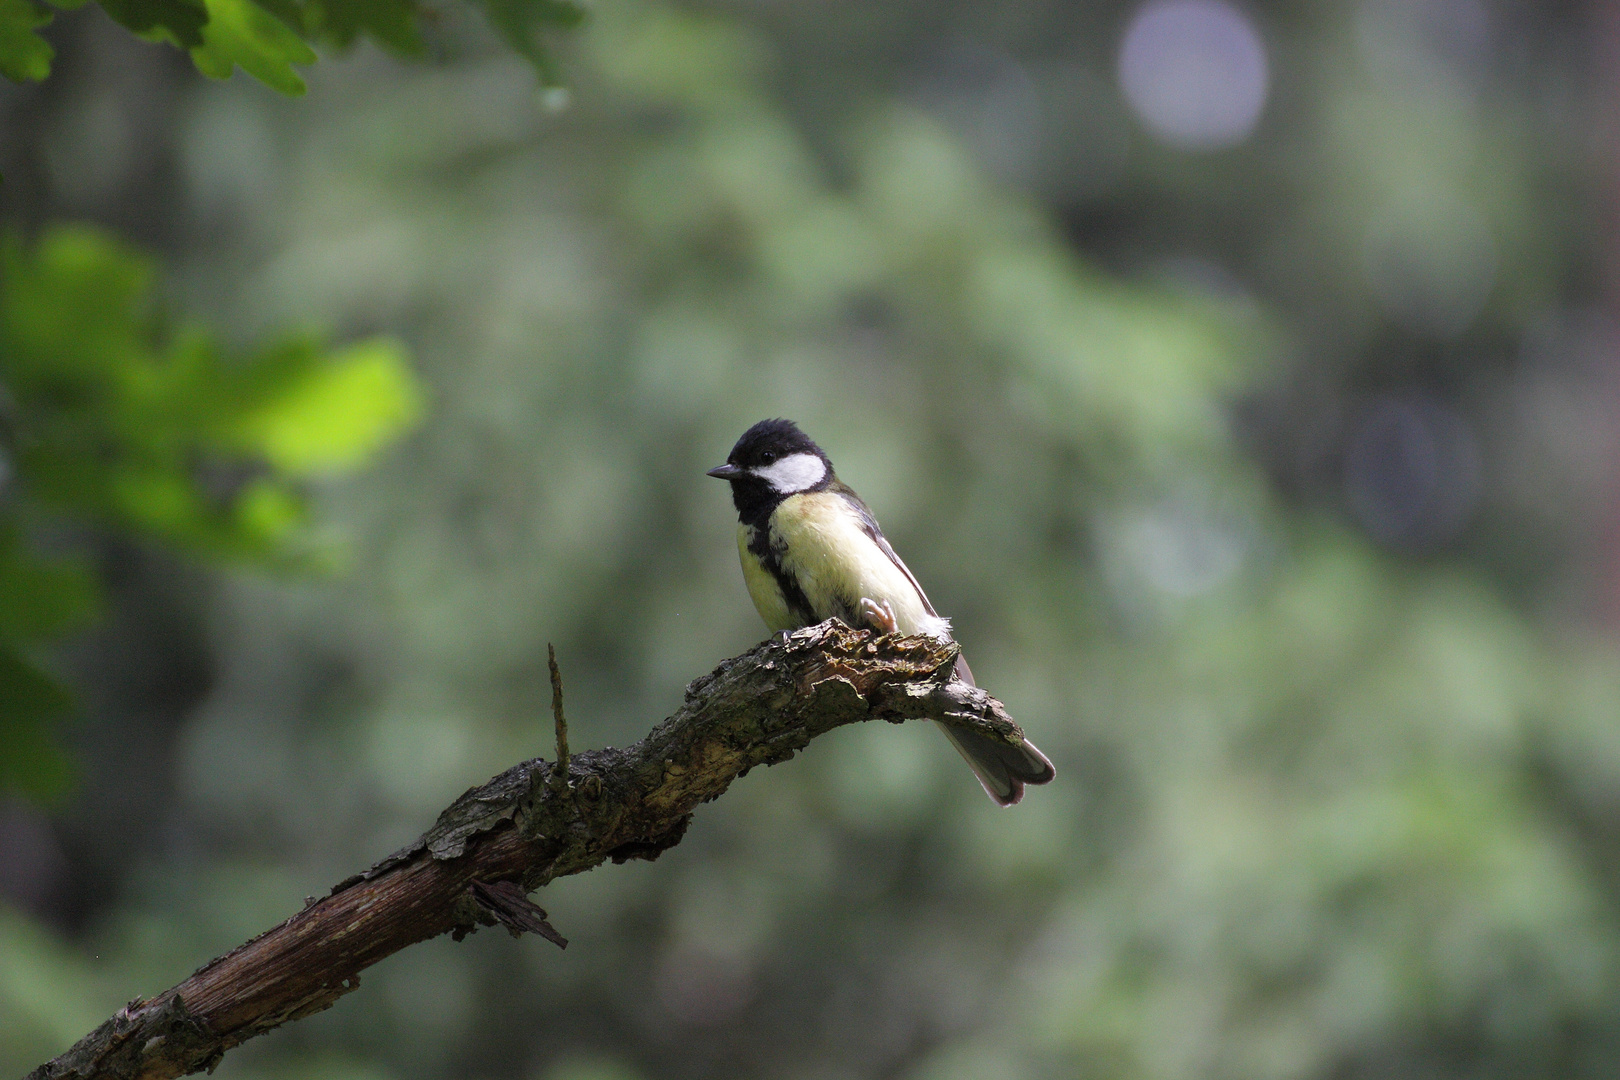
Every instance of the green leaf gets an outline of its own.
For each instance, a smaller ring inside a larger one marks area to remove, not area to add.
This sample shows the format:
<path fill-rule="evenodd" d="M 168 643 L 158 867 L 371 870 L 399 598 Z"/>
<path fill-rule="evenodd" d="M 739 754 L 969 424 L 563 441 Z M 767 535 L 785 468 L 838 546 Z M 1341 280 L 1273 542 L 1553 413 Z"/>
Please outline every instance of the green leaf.
<path fill-rule="evenodd" d="M 50 45 L 34 31 L 50 23 L 52 15 L 28 0 L 0 0 L 0 72 L 17 81 L 41 81 L 49 74 L 54 51 Z"/>
<path fill-rule="evenodd" d="M 189 50 L 198 69 L 210 77 L 225 79 L 238 67 L 278 91 L 297 97 L 307 88 L 293 66 L 313 64 L 317 58 L 307 40 L 322 39 L 345 48 L 366 34 L 397 54 L 420 58 L 426 51 L 419 27 L 422 6 L 415 0 L 97 0 L 110 17 L 144 40 L 165 42 Z M 536 68 L 543 82 L 550 86 L 559 80 L 542 36 L 547 28 L 576 28 L 584 19 L 584 10 L 569 0 L 477 0 L 498 35 Z M 54 50 L 34 31 L 48 23 L 52 15 L 32 0 L 0 0 L 0 71 L 15 80 L 43 80 L 49 73 Z M 58 8 L 78 7 L 85 0 L 50 0 Z"/>
<path fill-rule="evenodd" d="M 72 701 L 67 691 L 10 649 L 0 645 L 0 792 L 18 792 L 42 801 L 56 797 L 65 791 L 73 778 L 69 761 L 50 736 L 51 728 L 70 712 Z"/>
<path fill-rule="evenodd" d="M 154 270 L 148 261 L 93 230 L 53 230 L 30 252 L 14 240 L 0 247 L 0 379 L 15 400 L 19 422 L 14 458 L 21 491 L 42 510 L 63 512 L 210 554 L 285 564 L 306 518 L 300 478 L 359 464 L 411 425 L 422 412 L 421 393 L 399 345 L 376 339 L 333 354 L 310 336 L 289 338 L 241 359 L 226 355 L 215 338 L 197 329 L 170 334 L 151 313 Z"/>
<path fill-rule="evenodd" d="M 274 467 L 294 476 L 357 466 L 415 423 L 422 413 L 421 391 L 399 344 L 385 339 L 373 339 L 345 350 L 286 386 L 281 393 L 241 419 L 229 434 L 236 444 L 260 454 Z"/>
<path fill-rule="evenodd" d="M 568 0 L 477 0 L 496 32 L 512 49 L 531 62 L 545 85 L 554 85 L 559 81 L 555 66 L 545 46 L 542 33 L 546 28 L 569 29 L 579 26 L 585 19 L 585 10 Z"/>
<path fill-rule="evenodd" d="M 306 9 L 305 26 L 310 33 L 324 37 L 339 46 L 349 46 L 363 33 L 369 34 L 379 42 L 400 55 L 418 57 L 426 53 L 417 23 L 420 7 L 409 0 L 313 0 Z"/>
<path fill-rule="evenodd" d="M 235 521 L 240 530 L 267 545 L 275 544 L 304 524 L 307 518 L 304 502 L 282 485 L 266 480 L 259 480 L 245 487 L 235 502 Z"/>
<path fill-rule="evenodd" d="M 178 536 L 195 532 L 199 519 L 206 516 L 202 501 L 189 479 L 177 470 L 137 465 L 120 471 L 111 481 L 116 506 L 127 520 L 158 535 Z"/>
<path fill-rule="evenodd" d="M 196 67 L 207 76 L 221 79 L 228 78 L 236 66 L 282 93 L 297 97 L 305 92 L 305 84 L 293 69 L 292 64 L 308 65 L 316 62 L 316 55 L 291 27 L 252 0 L 206 0 L 209 19 L 202 29 L 203 44 L 190 50 Z"/>
<path fill-rule="evenodd" d="M 30 556 L 25 550 L 16 529 L 0 524 L 0 638 L 20 642 L 55 634 L 85 625 L 100 606 L 99 590 L 86 565 L 81 562 L 60 560 L 45 562 Z"/>
<path fill-rule="evenodd" d="M 208 19 L 208 12 L 201 0 L 98 0 L 110 17 L 144 39 L 152 41 L 164 41 L 181 48 L 189 49 L 201 46 L 204 42 L 203 28 Z"/>
<path fill-rule="evenodd" d="M 30 251 L 14 238 L 0 244 L 0 382 L 8 399 L 6 434 L 15 474 L 0 506 L 0 789 L 45 798 L 67 786 L 69 765 L 50 737 L 51 727 L 69 708 L 67 694 L 26 660 L 21 648 L 85 623 L 99 607 L 99 587 L 83 563 L 37 559 L 27 547 L 23 525 L 59 514 L 203 553 L 285 567 L 315 568 L 323 564 L 301 533 L 308 521 L 302 477 L 358 465 L 414 423 L 422 412 L 422 394 L 399 344 L 377 338 L 331 354 L 313 337 L 291 337 L 242 359 L 226 354 L 215 337 L 196 329 L 173 332 L 153 313 L 154 269 L 150 261 L 93 229 L 50 230 Z"/>
<path fill-rule="evenodd" d="M 0 362 L 10 392 L 22 398 L 37 397 L 54 412 L 81 408 L 105 392 L 107 374 L 147 348 L 141 342 L 146 330 L 142 309 L 152 286 L 153 268 L 149 262 L 98 231 L 83 227 L 67 227 L 50 230 L 30 254 L 16 240 L 8 241 L 0 258 L 5 290 L 0 296 L 0 339 L 6 344 Z"/>

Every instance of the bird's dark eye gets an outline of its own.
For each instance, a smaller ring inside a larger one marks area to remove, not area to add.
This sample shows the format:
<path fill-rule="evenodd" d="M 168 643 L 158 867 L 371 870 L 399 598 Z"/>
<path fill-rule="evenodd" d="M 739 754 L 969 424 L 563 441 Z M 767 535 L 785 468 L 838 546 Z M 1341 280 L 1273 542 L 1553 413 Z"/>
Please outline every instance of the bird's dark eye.
<path fill-rule="evenodd" d="M 769 465 L 773 463 L 777 460 L 777 454 L 773 451 L 765 451 L 760 456 L 761 463 L 765 465 Z"/>

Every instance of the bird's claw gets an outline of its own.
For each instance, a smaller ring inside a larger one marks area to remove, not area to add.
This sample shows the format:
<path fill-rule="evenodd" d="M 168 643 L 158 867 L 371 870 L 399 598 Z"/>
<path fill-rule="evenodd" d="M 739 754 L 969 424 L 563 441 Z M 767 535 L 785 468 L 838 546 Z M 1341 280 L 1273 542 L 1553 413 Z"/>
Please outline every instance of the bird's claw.
<path fill-rule="evenodd" d="M 882 634 L 896 634 L 898 630 L 892 607 L 888 601 L 878 602 L 863 596 L 859 605 L 861 615 L 870 626 Z"/>

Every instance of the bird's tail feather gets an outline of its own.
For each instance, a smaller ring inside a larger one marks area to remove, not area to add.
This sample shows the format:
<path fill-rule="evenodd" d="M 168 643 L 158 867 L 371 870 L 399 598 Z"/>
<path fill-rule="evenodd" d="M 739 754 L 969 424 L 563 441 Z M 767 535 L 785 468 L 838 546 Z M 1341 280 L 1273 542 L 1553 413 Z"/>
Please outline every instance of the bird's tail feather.
<path fill-rule="evenodd" d="M 1042 752 L 1027 740 L 1020 746 L 1014 746 L 965 729 L 957 729 L 941 724 L 941 729 L 972 769 L 989 796 L 1001 806 L 1012 806 L 1022 800 L 1025 784 L 1044 784 L 1055 778 L 1055 769 Z M 956 677 L 971 686 L 977 685 L 964 657 L 959 652 L 955 664 Z"/>
<path fill-rule="evenodd" d="M 1022 799 L 1026 784 L 1044 784 L 1055 778 L 1055 769 L 1042 752 L 1027 740 L 1021 745 L 1015 746 L 972 731 L 940 723 L 940 728 L 969 765 L 989 796 L 1001 806 L 1013 806 Z"/>

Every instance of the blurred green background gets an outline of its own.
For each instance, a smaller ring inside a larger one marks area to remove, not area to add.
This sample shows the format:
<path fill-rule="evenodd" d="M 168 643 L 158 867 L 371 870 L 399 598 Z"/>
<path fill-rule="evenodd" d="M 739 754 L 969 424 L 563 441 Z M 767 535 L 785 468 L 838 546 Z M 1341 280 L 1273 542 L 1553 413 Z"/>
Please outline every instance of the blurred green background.
<path fill-rule="evenodd" d="M 738 574 L 728 492 L 702 475 L 757 418 L 792 416 L 824 445 L 955 626 L 977 674 L 1057 763 L 1060 778 L 1009 812 L 990 805 L 944 740 L 920 726 L 843 729 L 732 787 L 658 863 L 601 868 L 538 894 L 572 947 L 490 933 L 416 946 L 376 967 L 334 1008 L 227 1055 L 224 1079 L 469 1080 L 1612 1077 L 1620 1051 L 1620 421 L 1610 217 L 1616 19 L 1606 6 L 1474 0 L 788 3 L 598 1 L 587 25 L 555 41 L 557 90 L 460 7 L 434 13 L 423 63 L 360 45 L 303 69 L 309 94 L 291 100 L 250 79 L 204 80 L 180 51 L 137 41 L 93 7 L 58 17 L 49 80 L 0 86 L 0 205 L 13 235 L 0 281 L 0 412 L 27 437 L 0 441 L 1 670 L 0 805 L 0 1070 L 16 1076 L 60 1051 L 132 996 L 157 992 L 420 832 L 460 790 L 549 747 L 545 642 L 558 644 L 576 747 L 629 743 L 677 706 L 685 683 L 764 636 Z M 56 482 L 27 456 L 56 433 L 84 459 Z"/>

